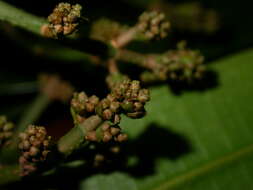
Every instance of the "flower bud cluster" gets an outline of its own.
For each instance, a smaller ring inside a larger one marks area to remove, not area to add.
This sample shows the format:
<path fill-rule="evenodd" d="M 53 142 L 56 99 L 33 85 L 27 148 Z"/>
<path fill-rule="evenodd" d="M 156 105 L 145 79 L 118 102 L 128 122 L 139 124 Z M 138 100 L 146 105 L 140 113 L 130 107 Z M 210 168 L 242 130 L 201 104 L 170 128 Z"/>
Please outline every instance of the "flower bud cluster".
<path fill-rule="evenodd" d="M 128 139 L 127 134 L 123 133 L 122 132 L 121 128 L 117 125 L 111 124 L 108 122 L 104 122 L 96 129 L 88 130 L 85 138 L 87 139 L 85 140 L 96 142 L 101 142 L 101 141 L 106 143 L 113 140 L 115 142 L 123 142 L 127 140 Z"/>
<path fill-rule="evenodd" d="M 95 95 L 88 97 L 85 92 L 81 92 L 79 93 L 74 93 L 73 97 L 71 101 L 71 109 L 73 117 L 74 117 L 75 123 L 80 123 L 87 117 L 94 114 L 96 106 L 97 106 L 99 102 L 99 98 L 96 96 Z"/>
<path fill-rule="evenodd" d="M 13 134 L 14 124 L 12 122 L 8 122 L 6 117 L 4 116 L 0 116 L 0 147 L 4 146 L 4 145 L 8 144 L 9 140 Z"/>
<path fill-rule="evenodd" d="M 48 17 L 49 25 L 45 25 L 42 29 L 42 33 L 49 37 L 55 37 L 72 34 L 74 32 L 75 32 L 79 24 L 81 18 L 81 14 L 82 6 L 78 4 L 74 5 L 72 5 L 68 3 L 59 3 Z"/>
<path fill-rule="evenodd" d="M 157 60 L 156 61 L 160 64 L 156 64 L 156 66 L 152 68 L 152 72 L 144 72 L 141 76 L 141 80 L 146 82 L 150 82 L 153 80 L 160 80 L 164 81 L 165 80 L 182 81 L 191 82 L 195 80 L 198 80 L 202 78 L 205 72 L 205 66 L 203 65 L 204 57 L 197 51 L 186 49 L 185 49 L 184 45 L 175 50 L 173 50 L 166 52 L 166 53 L 159 56 L 157 56 Z"/>
<path fill-rule="evenodd" d="M 120 122 L 120 114 L 123 113 L 127 115 L 128 117 L 133 118 L 140 118 L 144 116 L 146 112 L 144 107 L 147 101 L 149 101 L 149 91 L 146 89 L 142 89 L 140 86 L 140 82 L 135 80 L 132 81 L 128 79 L 126 79 L 119 83 L 115 83 L 114 87 L 113 87 L 111 92 L 107 97 L 100 101 L 100 102 L 96 108 L 96 113 L 105 120 L 108 120 L 116 124 Z"/>
<path fill-rule="evenodd" d="M 149 90 L 140 88 L 140 82 L 135 80 L 132 81 L 123 77 L 121 82 L 110 81 L 111 89 L 111 93 L 107 95 L 107 97 L 101 100 L 95 96 L 88 97 L 84 92 L 78 93 L 74 93 L 74 96 L 71 102 L 71 109 L 72 115 L 76 124 L 80 124 L 84 121 L 86 117 L 93 115 L 98 115 L 104 122 L 100 125 L 90 128 L 86 128 L 86 135 L 85 137 L 87 141 L 96 142 L 122 142 L 127 140 L 127 135 L 123 133 L 119 125 L 121 118 L 120 114 L 124 114 L 131 118 L 140 118 L 144 116 L 146 112 L 144 107 L 147 101 L 149 101 Z"/>
<path fill-rule="evenodd" d="M 121 83 L 117 83 L 112 90 L 111 94 L 106 98 L 112 101 L 115 101 L 119 102 L 122 112 L 131 118 L 140 118 L 144 116 L 146 112 L 144 107 L 147 101 L 149 101 L 150 97 L 149 95 L 149 91 L 146 89 L 141 88 L 140 83 L 139 81 L 135 80 L 132 81 L 128 79 L 121 81 Z"/>
<path fill-rule="evenodd" d="M 139 118 L 144 116 L 146 112 L 144 107 L 147 101 L 149 101 L 149 90 L 140 88 L 140 82 L 135 80 L 133 81 L 126 79 L 118 83 L 114 83 L 114 85 L 111 89 L 111 93 L 107 95 L 107 97 L 101 100 L 95 96 L 88 97 L 84 92 L 78 93 L 74 93 L 74 96 L 71 102 L 71 106 L 72 114 L 74 118 L 75 122 L 79 123 L 83 121 L 85 117 L 96 114 L 100 116 L 103 120 L 112 122 L 114 124 L 119 124 L 121 119 L 120 114 L 125 114 L 131 118 Z"/>
<path fill-rule="evenodd" d="M 137 26 L 142 33 L 144 33 L 145 36 L 150 39 L 156 38 L 161 39 L 166 37 L 170 28 L 170 24 L 169 22 L 165 20 L 165 15 L 156 11 L 153 11 L 149 12 L 145 12 L 141 15 L 140 15 L 138 24 L 137 25 Z"/>
<path fill-rule="evenodd" d="M 19 159 L 19 163 L 21 168 L 21 175 L 24 176 L 28 175 L 36 170 L 39 164 L 45 161 L 50 151 L 50 147 L 52 143 L 51 140 L 51 136 L 48 136 L 45 128 L 41 126 L 38 126 L 30 125 L 25 132 L 21 133 L 20 134 L 20 138 L 19 149 L 21 150 L 22 154 Z"/>

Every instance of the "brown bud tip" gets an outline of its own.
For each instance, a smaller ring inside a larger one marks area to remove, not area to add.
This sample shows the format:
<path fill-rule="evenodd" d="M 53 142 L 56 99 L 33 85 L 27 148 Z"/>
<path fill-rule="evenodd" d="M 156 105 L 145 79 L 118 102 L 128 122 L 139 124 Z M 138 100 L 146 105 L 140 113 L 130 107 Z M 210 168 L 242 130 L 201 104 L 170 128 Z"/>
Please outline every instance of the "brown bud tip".
<path fill-rule="evenodd" d="M 109 132 L 105 131 L 103 137 L 103 142 L 107 142 L 111 140 L 112 138 L 112 136 Z"/>
<path fill-rule="evenodd" d="M 112 116 L 112 111 L 110 109 L 106 109 L 103 111 L 103 115 L 102 115 L 104 120 L 110 120 Z"/>
<path fill-rule="evenodd" d="M 107 131 L 110 127 L 109 123 L 105 122 L 106 123 L 103 123 L 101 127 L 103 131 Z"/>
<path fill-rule="evenodd" d="M 55 37 L 55 33 L 52 29 L 48 24 L 43 24 L 40 29 L 41 36 L 42 35 L 45 37 L 50 38 L 54 38 Z"/>
<path fill-rule="evenodd" d="M 114 136 L 118 134 L 120 131 L 120 129 L 115 127 L 111 127 L 110 129 L 110 133 Z"/>
<path fill-rule="evenodd" d="M 91 131 L 86 133 L 88 134 L 85 136 L 86 140 L 93 141 L 97 141 L 96 131 L 95 133 L 95 131 Z"/>
<path fill-rule="evenodd" d="M 118 143 L 119 142 L 123 142 L 127 140 L 128 138 L 127 134 L 119 134 L 117 138 Z"/>
<path fill-rule="evenodd" d="M 120 147 L 118 146 L 114 146 L 110 148 L 110 150 L 111 152 L 116 154 L 120 152 Z"/>
<path fill-rule="evenodd" d="M 91 113 L 95 111 L 95 107 L 94 104 L 93 104 L 89 102 L 87 102 L 86 105 L 86 111 Z"/>
<path fill-rule="evenodd" d="M 94 160 L 99 162 L 104 161 L 105 157 L 104 159 L 104 155 L 100 154 L 96 154 Z"/>
<path fill-rule="evenodd" d="M 39 149 L 35 147 L 32 146 L 30 149 L 29 153 L 31 156 L 35 156 L 39 153 Z"/>

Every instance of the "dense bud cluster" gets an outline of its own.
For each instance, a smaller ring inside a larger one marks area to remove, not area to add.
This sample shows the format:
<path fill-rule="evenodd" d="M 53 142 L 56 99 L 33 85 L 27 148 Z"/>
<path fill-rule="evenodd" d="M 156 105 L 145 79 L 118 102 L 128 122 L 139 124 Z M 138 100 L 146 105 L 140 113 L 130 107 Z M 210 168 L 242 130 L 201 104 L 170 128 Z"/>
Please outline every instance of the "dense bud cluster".
<path fill-rule="evenodd" d="M 125 114 L 131 118 L 139 118 L 144 116 L 146 112 L 144 107 L 147 101 L 149 101 L 149 90 L 140 88 L 140 82 L 135 80 L 131 81 L 123 76 L 122 77 L 116 76 L 117 79 L 122 79 L 117 82 L 111 78 L 110 83 L 111 93 L 107 95 L 107 97 L 101 100 L 95 96 L 88 97 L 84 92 L 78 93 L 74 93 L 74 96 L 71 102 L 71 112 L 73 117 L 76 124 L 81 124 L 88 117 L 95 115 L 99 116 L 103 120 L 102 124 L 90 128 L 88 127 L 85 128 L 86 132 L 85 139 L 91 142 L 116 142 L 120 143 L 127 140 L 128 136 L 123 133 L 119 125 L 121 119 L 120 115 Z"/>
<path fill-rule="evenodd" d="M 105 120 L 109 120 L 115 124 L 119 123 L 120 119 L 120 118 L 119 114 L 123 113 L 132 118 L 139 118 L 144 116 L 146 112 L 144 107 L 146 102 L 149 101 L 149 91 L 146 89 L 141 89 L 139 81 L 126 79 L 119 83 L 116 83 L 111 92 L 105 99 L 101 100 L 97 107 L 96 108 L 96 113 L 100 116 Z"/>
<path fill-rule="evenodd" d="M 103 18 L 98 20 L 92 25 L 92 26 L 90 34 L 90 37 L 93 39 L 108 43 L 112 40 L 116 38 L 128 29 L 128 27 L 120 24 L 118 22 Z"/>
<path fill-rule="evenodd" d="M 108 122 L 104 122 L 96 129 L 87 130 L 86 139 L 87 140 L 95 142 L 108 142 L 112 140 L 116 142 L 122 142 L 127 140 L 127 135 L 123 133 L 122 133 L 121 129 L 118 125 L 112 124 L 111 124 Z"/>
<path fill-rule="evenodd" d="M 168 60 L 164 59 L 165 64 L 169 63 L 168 68 L 168 75 L 170 79 L 175 80 L 185 80 L 190 81 L 196 79 L 200 79 L 203 75 L 205 68 L 203 65 L 203 61 L 204 59 L 202 55 L 197 51 L 188 50 L 182 49 L 183 50 L 178 50 L 170 51 L 166 54 L 169 58 Z"/>
<path fill-rule="evenodd" d="M 164 38 L 166 37 L 170 28 L 170 24 L 169 22 L 165 20 L 165 16 L 163 13 L 155 12 L 157 11 L 153 11 L 149 12 L 144 12 L 139 18 L 138 27 L 141 32 L 143 32 L 146 37 L 150 39 L 157 38 L 159 39 Z"/>
<path fill-rule="evenodd" d="M 157 62 L 160 64 L 156 64 L 156 66 L 152 68 L 152 72 L 144 72 L 140 78 L 144 81 L 149 82 L 153 80 L 170 80 L 185 81 L 189 82 L 200 79 L 202 78 L 205 71 L 205 67 L 203 64 L 204 58 L 200 53 L 199 51 L 190 50 L 186 49 L 184 44 L 181 44 L 178 48 L 177 50 L 173 50 L 169 51 L 164 54 L 157 56 Z"/>
<path fill-rule="evenodd" d="M 5 145 L 8 144 L 9 139 L 10 139 L 13 134 L 14 124 L 12 122 L 8 122 L 6 117 L 4 116 L 0 116 L 0 148 Z"/>
<path fill-rule="evenodd" d="M 82 8 L 81 5 L 77 4 L 76 5 L 72 5 L 68 3 L 59 3 L 48 17 L 49 25 L 44 25 L 42 29 L 42 33 L 47 36 L 50 37 L 57 37 L 59 36 L 72 34 L 76 30 L 81 18 L 81 12 Z"/>
<path fill-rule="evenodd" d="M 21 175 L 24 176 L 28 175 L 36 170 L 39 164 L 45 161 L 49 152 L 50 152 L 51 141 L 51 137 L 47 135 L 46 129 L 43 127 L 30 125 L 25 132 L 20 134 L 20 138 L 19 149 L 21 150 L 22 154 L 19 159 L 19 161 L 21 169 Z"/>
<path fill-rule="evenodd" d="M 71 84 L 61 79 L 58 75 L 42 74 L 39 76 L 40 90 L 40 91 L 46 95 L 49 99 L 55 100 L 59 100 L 65 102 L 67 102 L 72 96 L 74 89 Z"/>
<path fill-rule="evenodd" d="M 117 101 L 120 103 L 120 107 L 127 116 L 133 118 L 139 118 L 144 116 L 145 114 L 145 109 L 144 107 L 147 101 L 149 101 L 149 91 L 146 89 L 142 89 L 140 85 L 140 82 L 136 80 L 130 81 L 132 80 L 124 80 L 123 82 L 116 84 L 114 88 L 113 87 L 112 92 L 109 97 L 112 101 Z"/>
<path fill-rule="evenodd" d="M 95 95 L 88 97 L 85 92 L 82 92 L 78 93 L 74 93 L 73 97 L 71 101 L 71 109 L 73 117 L 74 117 L 75 123 L 79 123 L 81 122 L 87 117 L 94 114 L 95 110 L 95 108 L 99 102 L 99 98 L 96 96 Z"/>
<path fill-rule="evenodd" d="M 146 114 L 144 107 L 146 102 L 149 101 L 149 90 L 140 88 L 140 82 L 135 80 L 133 81 L 126 79 L 121 82 L 115 83 L 110 83 L 115 85 L 111 89 L 111 93 L 107 95 L 107 97 L 99 101 L 99 98 L 95 96 L 88 97 L 84 92 L 78 93 L 74 93 L 74 96 L 71 102 L 71 109 L 75 122 L 79 123 L 83 121 L 88 116 L 96 114 L 100 116 L 103 120 L 112 122 L 114 124 L 118 124 L 121 118 L 120 114 L 124 113 L 129 117 L 134 118 L 138 118 L 142 117 Z"/>

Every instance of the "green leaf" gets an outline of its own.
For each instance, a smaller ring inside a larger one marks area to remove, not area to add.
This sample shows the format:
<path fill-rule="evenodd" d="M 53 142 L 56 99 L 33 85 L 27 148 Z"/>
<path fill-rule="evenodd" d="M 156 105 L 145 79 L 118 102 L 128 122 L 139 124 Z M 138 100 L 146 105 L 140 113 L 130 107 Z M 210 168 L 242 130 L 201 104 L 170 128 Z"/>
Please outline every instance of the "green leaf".
<path fill-rule="evenodd" d="M 125 178 L 126 181 L 134 181 L 138 189 L 145 190 L 190 189 L 199 190 L 206 189 L 253 189 L 253 185 L 252 181 L 253 175 L 253 141 L 252 136 L 253 130 L 252 126 L 253 118 L 253 102 L 251 97 L 253 96 L 253 77 L 252 73 L 253 65 L 253 50 L 248 50 L 237 55 L 223 59 L 211 65 L 214 70 L 218 72 L 219 80 L 219 85 L 215 88 L 200 92 L 195 91 L 184 93 L 178 96 L 174 95 L 167 86 L 158 86 L 151 89 L 151 100 L 147 107 L 148 115 L 144 119 L 136 120 L 132 120 L 125 118 L 122 124 L 133 140 L 133 145 L 129 151 L 135 152 L 134 156 L 140 159 L 138 163 L 137 172 L 143 170 L 142 174 L 137 177 Z M 113 183 L 116 179 L 113 173 L 102 177 L 99 175 L 86 179 L 85 184 L 94 184 L 96 189 L 103 190 L 109 187 L 113 188 L 115 184 Z M 94 189 L 92 185 L 86 185 L 84 190 Z M 119 189 L 130 189 L 126 184 Z M 103 181 L 103 185 L 95 184 L 100 182 Z"/>
<path fill-rule="evenodd" d="M 137 190 L 137 187 L 133 179 L 126 175 L 121 173 L 112 173 L 114 174 L 107 175 L 103 175 L 101 174 L 94 177 L 89 178 L 89 180 L 83 182 L 80 187 L 81 189 L 85 189 L 100 190 L 100 189 L 107 190 L 117 190 L 122 189 Z"/>

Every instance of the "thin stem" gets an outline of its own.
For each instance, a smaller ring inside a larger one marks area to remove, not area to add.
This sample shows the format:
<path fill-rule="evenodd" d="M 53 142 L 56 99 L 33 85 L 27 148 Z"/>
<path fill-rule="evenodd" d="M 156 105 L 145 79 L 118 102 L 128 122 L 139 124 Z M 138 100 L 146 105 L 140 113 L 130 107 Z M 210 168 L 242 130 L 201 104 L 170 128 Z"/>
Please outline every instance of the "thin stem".
<path fill-rule="evenodd" d="M 125 46 L 131 42 L 135 37 L 138 32 L 138 28 L 137 27 L 133 27 L 131 28 L 117 37 L 117 38 L 111 41 L 112 46 L 116 48 L 121 48 Z"/>
<path fill-rule="evenodd" d="M 119 72 L 115 59 L 109 59 L 108 62 L 108 69 L 110 74 L 114 74 Z"/>
<path fill-rule="evenodd" d="M 138 65 L 147 69 L 153 69 L 157 63 L 155 59 L 155 55 L 151 54 L 143 54 L 135 52 L 128 50 L 118 50 L 117 55 L 116 53 L 115 59 L 118 60 L 132 63 Z"/>

